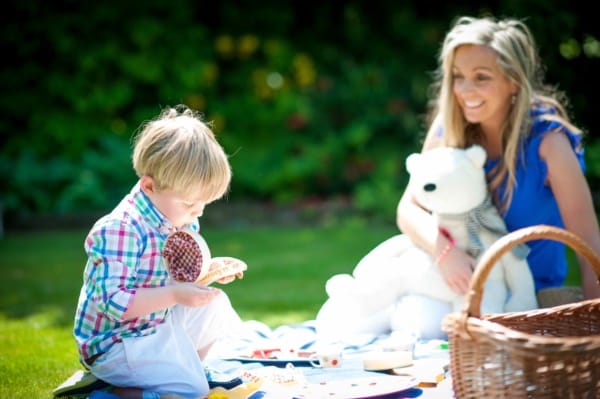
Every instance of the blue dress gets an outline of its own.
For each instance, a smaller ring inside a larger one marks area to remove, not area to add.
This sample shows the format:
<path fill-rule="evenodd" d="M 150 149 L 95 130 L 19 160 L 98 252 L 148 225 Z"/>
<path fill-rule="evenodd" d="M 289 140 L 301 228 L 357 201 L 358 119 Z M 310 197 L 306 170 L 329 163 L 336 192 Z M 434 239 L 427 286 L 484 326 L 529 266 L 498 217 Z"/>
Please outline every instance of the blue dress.
<path fill-rule="evenodd" d="M 545 114 L 556 114 L 555 109 L 546 107 L 532 108 L 531 114 L 533 121 L 531 131 L 517 157 L 516 172 L 516 185 L 513 192 L 512 200 L 506 212 L 502 215 L 509 232 L 524 227 L 539 224 L 546 224 L 563 228 L 564 226 L 556 200 L 549 186 L 545 184 L 547 176 L 547 164 L 539 157 L 539 148 L 543 137 L 549 132 L 558 129 L 566 134 L 577 157 L 581 168 L 585 173 L 585 165 L 581 143 L 581 135 L 575 134 L 559 122 L 543 120 L 539 118 Z M 554 286 L 561 286 L 564 282 L 567 269 L 567 260 L 564 244 L 551 240 L 534 240 L 527 243 L 531 250 L 527 259 L 534 278 L 536 290 Z M 487 173 L 499 162 L 498 158 L 486 161 L 485 169 Z M 499 187 L 500 199 L 505 191 L 505 183 Z"/>

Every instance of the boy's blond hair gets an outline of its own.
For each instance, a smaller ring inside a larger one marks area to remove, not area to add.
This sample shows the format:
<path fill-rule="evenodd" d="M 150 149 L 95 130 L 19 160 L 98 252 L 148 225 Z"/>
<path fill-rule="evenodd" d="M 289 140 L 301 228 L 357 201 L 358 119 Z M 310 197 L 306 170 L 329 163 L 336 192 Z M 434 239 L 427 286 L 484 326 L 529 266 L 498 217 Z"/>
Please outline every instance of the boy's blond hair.
<path fill-rule="evenodd" d="M 145 175 L 152 177 L 158 190 L 170 189 L 183 195 L 195 195 L 199 189 L 207 202 L 221 198 L 228 190 L 231 178 L 231 170 L 227 155 L 216 139 L 214 134 L 207 124 L 202 121 L 198 113 L 183 105 L 165 108 L 157 118 L 143 124 L 135 137 L 132 158 L 134 169 L 139 178 Z"/>

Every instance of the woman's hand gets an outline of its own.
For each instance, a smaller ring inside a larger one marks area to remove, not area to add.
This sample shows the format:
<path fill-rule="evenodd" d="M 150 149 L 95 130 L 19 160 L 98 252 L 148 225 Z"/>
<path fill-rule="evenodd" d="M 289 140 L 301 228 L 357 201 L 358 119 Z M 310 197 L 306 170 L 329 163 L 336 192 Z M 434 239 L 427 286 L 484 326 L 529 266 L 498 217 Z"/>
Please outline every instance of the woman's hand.
<path fill-rule="evenodd" d="M 457 293 L 463 295 L 467 293 L 476 263 L 474 259 L 462 250 L 456 247 L 452 247 L 446 255 L 438 262 L 438 266 L 443 277 L 450 288 Z"/>

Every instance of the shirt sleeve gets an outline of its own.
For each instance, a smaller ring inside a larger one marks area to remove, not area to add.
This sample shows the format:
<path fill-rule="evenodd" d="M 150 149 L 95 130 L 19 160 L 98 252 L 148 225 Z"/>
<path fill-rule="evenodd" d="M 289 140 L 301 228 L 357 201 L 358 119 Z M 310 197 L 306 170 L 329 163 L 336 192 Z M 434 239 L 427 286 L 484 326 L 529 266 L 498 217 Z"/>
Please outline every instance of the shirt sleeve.
<path fill-rule="evenodd" d="M 125 223 L 108 223 L 93 229 L 88 236 L 85 243 L 85 247 L 88 258 L 88 263 L 85 276 L 92 299 L 97 304 L 99 311 L 104 313 L 107 317 L 116 321 L 122 321 L 124 313 L 127 309 L 128 305 L 136 291 L 136 272 L 141 255 L 142 241 L 139 234 L 134 227 Z"/>
<path fill-rule="evenodd" d="M 531 130 L 532 136 L 539 136 L 551 131 L 558 130 L 563 132 L 568 138 L 582 170 L 585 174 L 586 168 L 584 157 L 584 151 L 582 139 L 582 133 L 579 131 L 573 131 L 559 119 L 557 117 L 558 112 L 553 106 L 543 106 L 539 104 L 530 110 L 530 115 L 533 119 Z"/>

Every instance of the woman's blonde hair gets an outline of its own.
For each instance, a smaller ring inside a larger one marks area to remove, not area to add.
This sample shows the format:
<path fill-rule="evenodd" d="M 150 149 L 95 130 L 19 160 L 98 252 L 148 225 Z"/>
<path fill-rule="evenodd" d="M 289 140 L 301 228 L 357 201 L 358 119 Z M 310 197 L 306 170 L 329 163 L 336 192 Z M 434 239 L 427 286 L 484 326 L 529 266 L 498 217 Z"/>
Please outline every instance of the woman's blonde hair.
<path fill-rule="evenodd" d="M 558 113 L 543 115 L 545 119 L 560 121 L 574 132 L 581 132 L 570 124 L 569 118 L 561 102 L 566 105 L 566 99 L 563 94 L 543 82 L 543 69 L 538 56 L 535 41 L 528 27 L 521 21 L 514 19 L 497 20 L 491 17 L 476 18 L 472 17 L 460 17 L 456 21 L 444 40 L 439 56 L 439 64 L 432 87 L 434 96 L 434 100 L 430 108 L 430 129 L 428 136 L 441 127 L 444 131 L 443 140 L 444 145 L 463 148 L 482 141 L 482 134 L 477 125 L 467 123 L 453 93 L 453 75 L 452 71 L 456 49 L 462 45 L 482 45 L 493 49 L 497 55 L 497 63 L 507 78 L 518 87 L 518 93 L 512 98 L 513 103 L 502 130 L 503 156 L 496 168 L 491 171 L 490 188 L 500 209 L 504 211 L 512 199 L 512 195 L 516 182 L 515 178 L 517 157 L 519 149 L 530 130 L 532 121 L 530 115 L 531 106 L 552 106 Z M 506 190 L 503 198 L 497 198 L 497 188 L 506 181 Z"/>
<path fill-rule="evenodd" d="M 198 113 L 183 105 L 165 108 L 157 118 L 143 124 L 134 139 L 134 147 L 132 156 L 133 166 L 139 178 L 145 175 L 152 177 L 158 190 L 170 189 L 185 195 L 194 195 L 200 189 L 204 198 L 208 202 L 221 198 L 228 190 L 231 178 L 231 170 L 227 155 L 216 139 L 214 134 L 207 124 L 202 121 Z"/>

